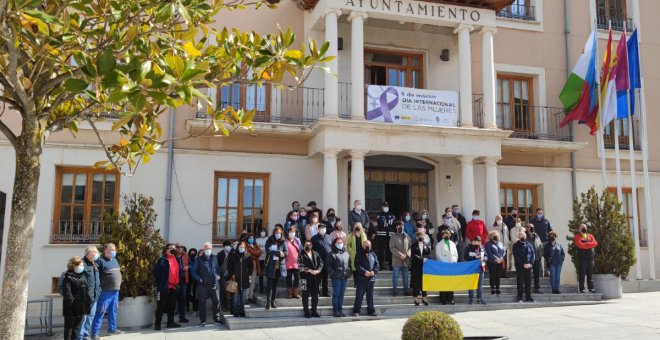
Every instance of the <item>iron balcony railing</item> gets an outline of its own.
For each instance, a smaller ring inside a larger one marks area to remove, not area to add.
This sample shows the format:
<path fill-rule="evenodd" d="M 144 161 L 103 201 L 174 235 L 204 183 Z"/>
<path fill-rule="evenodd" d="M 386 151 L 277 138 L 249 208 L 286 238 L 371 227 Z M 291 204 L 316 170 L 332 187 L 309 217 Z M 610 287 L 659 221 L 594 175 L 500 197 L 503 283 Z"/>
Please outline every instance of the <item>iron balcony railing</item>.
<path fill-rule="evenodd" d="M 524 4 L 514 3 L 510 5 L 497 12 L 497 17 L 530 21 L 536 21 L 535 10 L 535 6 L 531 6 Z"/>
<path fill-rule="evenodd" d="M 630 136 L 629 125 L 627 119 L 618 120 L 614 121 L 619 124 L 619 150 L 629 150 Z M 604 138 L 604 145 L 606 149 L 615 149 L 614 122 L 605 127 Z M 633 139 L 633 149 L 638 151 L 641 150 L 640 144 L 639 131 L 639 120 L 633 120 L 633 129 L 632 133 Z"/>
<path fill-rule="evenodd" d="M 630 32 L 634 31 L 633 19 L 629 18 L 619 15 L 612 15 L 608 16 L 600 13 L 597 17 L 597 28 L 605 30 L 609 29 L 611 23 L 612 30 L 619 31 L 623 31 L 625 27 L 625 29 Z"/>
<path fill-rule="evenodd" d="M 472 108 L 473 122 L 473 126 L 479 128 L 483 128 L 484 125 L 483 122 L 484 113 L 483 108 L 484 105 L 483 100 L 483 94 L 472 94 Z M 461 125 L 459 121 L 459 126 Z"/>
<path fill-rule="evenodd" d="M 560 127 L 560 123 L 566 114 L 563 108 L 562 108 L 505 103 L 496 103 L 497 124 L 498 128 L 513 131 L 510 138 L 562 141 L 573 142 L 573 137 L 568 126 Z"/>
<path fill-rule="evenodd" d="M 54 227 L 51 236 L 51 243 L 57 243 L 74 244 L 78 243 L 82 244 L 98 242 L 99 238 L 104 232 L 104 225 L 102 221 L 69 220 L 59 220 L 53 222 Z"/>

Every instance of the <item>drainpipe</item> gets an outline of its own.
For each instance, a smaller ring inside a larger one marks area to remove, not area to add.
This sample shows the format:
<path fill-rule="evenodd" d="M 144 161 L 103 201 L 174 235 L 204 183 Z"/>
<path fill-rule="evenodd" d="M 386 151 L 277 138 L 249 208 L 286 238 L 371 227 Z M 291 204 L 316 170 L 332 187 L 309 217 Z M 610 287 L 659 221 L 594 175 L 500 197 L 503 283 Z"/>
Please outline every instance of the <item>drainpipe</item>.
<path fill-rule="evenodd" d="M 173 152 L 174 124 L 175 119 L 174 114 L 174 109 L 170 109 L 169 114 L 168 139 L 168 149 L 167 164 L 166 183 L 165 206 L 165 220 L 164 227 L 162 233 L 165 240 L 169 241 L 170 221 L 170 216 L 172 197 Z"/>
<path fill-rule="evenodd" d="M 567 74 L 569 77 L 571 72 L 570 53 L 570 22 L 568 4 L 568 0 L 564 0 L 564 7 L 565 29 L 565 54 L 567 70 Z M 571 174 L 571 181 L 572 197 L 577 197 L 576 174 L 577 173 L 576 166 L 576 158 L 575 151 L 570 152 Z M 573 123 L 568 124 L 570 134 L 573 138 Z"/>

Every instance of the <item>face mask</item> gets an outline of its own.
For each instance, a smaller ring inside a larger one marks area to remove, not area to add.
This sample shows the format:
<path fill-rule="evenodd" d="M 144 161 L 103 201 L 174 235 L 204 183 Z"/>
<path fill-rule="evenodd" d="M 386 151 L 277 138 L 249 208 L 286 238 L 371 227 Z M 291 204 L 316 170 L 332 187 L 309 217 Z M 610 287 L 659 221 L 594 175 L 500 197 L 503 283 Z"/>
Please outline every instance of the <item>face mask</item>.
<path fill-rule="evenodd" d="M 279 240 L 281 238 L 281 234 L 280 233 L 276 233 L 275 235 L 275 239 Z"/>
<path fill-rule="evenodd" d="M 239 252 L 239 253 L 243 254 L 245 252 L 246 248 L 242 246 L 238 248 Z"/>
<path fill-rule="evenodd" d="M 456 208 L 458 209 L 453 209 L 453 213 L 455 214 L 459 214 L 460 213 L 460 209 Z"/>
<path fill-rule="evenodd" d="M 253 244 L 254 242 L 254 240 L 251 236 L 248 240 L 249 245 L 250 244 Z"/>
<path fill-rule="evenodd" d="M 524 236 L 523 238 L 522 236 L 520 239 L 519 237 L 520 242 L 524 242 L 525 240 Z"/>
<path fill-rule="evenodd" d="M 541 214 L 537 214 L 537 219 L 539 220 L 543 219 L 543 216 L 545 215 Z"/>
<path fill-rule="evenodd" d="M 308 245 L 306 245 L 304 249 L 306 249 L 304 250 L 308 252 L 311 251 L 312 247 Z"/>
<path fill-rule="evenodd" d="M 320 228 L 319 230 L 319 234 L 323 236 L 324 235 L 326 234 L 326 229 L 324 228 Z"/>
<path fill-rule="evenodd" d="M 535 228 L 530 228 L 530 233 L 534 233 L 535 232 Z"/>
<path fill-rule="evenodd" d="M 411 219 L 411 217 L 409 216 L 405 216 L 405 219 L 408 223 Z"/>
<path fill-rule="evenodd" d="M 397 233 L 402 233 L 403 229 L 400 227 L 399 227 L 396 229 Z"/>
<path fill-rule="evenodd" d="M 232 244 L 231 247 L 232 250 L 235 250 L 237 246 L 236 244 Z"/>
<path fill-rule="evenodd" d="M 555 238 L 554 237 L 550 237 L 548 238 L 550 242 L 554 242 L 555 240 Z"/>
<path fill-rule="evenodd" d="M 336 246 L 337 249 L 342 250 L 343 250 L 344 246 L 344 244 L 342 243 L 337 243 Z"/>
<path fill-rule="evenodd" d="M 195 253 L 191 253 L 190 252 L 189 257 L 194 258 L 195 258 L 197 254 Z"/>
<path fill-rule="evenodd" d="M 501 221 L 503 220 L 497 220 L 496 223 L 498 226 L 501 226 L 503 222 Z"/>
<path fill-rule="evenodd" d="M 365 247 L 364 249 L 366 253 L 369 253 L 371 250 L 371 248 L 369 247 Z"/>
<path fill-rule="evenodd" d="M 293 209 L 295 211 L 297 211 L 301 208 L 298 206 L 294 206 Z"/>
<path fill-rule="evenodd" d="M 473 214 L 472 219 L 476 221 L 477 220 L 479 220 L 479 216 L 478 215 L 474 215 Z"/>
<path fill-rule="evenodd" d="M 428 216 L 429 215 L 423 214 L 422 216 L 422 220 L 426 220 Z"/>
<path fill-rule="evenodd" d="M 95 261 L 99 259 L 100 255 L 98 253 L 93 256 L 93 260 Z"/>
<path fill-rule="evenodd" d="M 519 215 L 517 213 L 513 213 L 512 216 L 513 217 L 515 218 Z"/>
<path fill-rule="evenodd" d="M 515 227 L 520 228 L 521 226 L 521 224 L 516 224 Z"/>
<path fill-rule="evenodd" d="M 318 223 L 318 218 L 314 217 L 313 219 L 312 217 L 312 222 L 314 223 Z"/>
<path fill-rule="evenodd" d="M 448 235 L 444 235 L 443 238 L 445 240 L 449 240 L 450 236 Z"/>
<path fill-rule="evenodd" d="M 385 213 L 389 212 L 389 207 L 383 207 L 383 212 L 385 212 Z"/>
<path fill-rule="evenodd" d="M 111 251 L 110 254 L 111 258 L 115 258 L 117 253 L 116 251 Z"/>
<path fill-rule="evenodd" d="M 356 211 L 357 210 L 361 210 L 362 209 L 362 205 L 360 204 L 356 205 L 355 206 Z"/>
<path fill-rule="evenodd" d="M 306 212 L 302 211 L 304 212 L 300 212 L 300 216 L 305 217 L 306 216 Z"/>
<path fill-rule="evenodd" d="M 206 256 L 210 256 L 212 254 L 212 250 L 210 249 L 206 249 L 205 248 L 204 253 Z"/>
<path fill-rule="evenodd" d="M 224 246 L 224 251 L 227 252 L 231 251 L 231 246 Z"/>
<path fill-rule="evenodd" d="M 75 273 L 78 273 L 79 274 L 83 272 L 84 270 L 84 266 L 77 266 L 75 269 Z"/>
<path fill-rule="evenodd" d="M 326 215 L 331 218 L 335 217 L 335 213 L 333 212 L 331 212 Z"/>
<path fill-rule="evenodd" d="M 496 242 L 498 242 L 498 237 L 493 237 L 493 241 Z"/>
<path fill-rule="evenodd" d="M 419 243 L 424 242 L 424 238 L 423 237 L 419 237 L 421 238 L 418 238 L 418 242 L 421 242 Z"/>
<path fill-rule="evenodd" d="M 260 234 L 261 237 L 265 237 L 266 236 L 266 232 L 263 232 L 263 230 Z"/>
<path fill-rule="evenodd" d="M 291 232 L 288 234 L 289 238 L 294 238 L 295 237 L 295 233 Z"/>
<path fill-rule="evenodd" d="M 297 221 L 298 220 L 298 216 L 296 215 L 297 216 L 292 216 L 291 219 L 293 221 Z"/>
<path fill-rule="evenodd" d="M 174 255 L 176 251 L 175 249 L 171 249 L 167 251 L 169 252 L 168 253 L 172 255 Z"/>
<path fill-rule="evenodd" d="M 359 236 L 361 234 L 361 230 L 357 230 L 354 232 L 356 233 L 354 234 Z"/>
<path fill-rule="evenodd" d="M 579 232 L 583 233 L 587 233 L 587 229 L 585 228 L 583 228 L 579 230 L 581 231 Z"/>

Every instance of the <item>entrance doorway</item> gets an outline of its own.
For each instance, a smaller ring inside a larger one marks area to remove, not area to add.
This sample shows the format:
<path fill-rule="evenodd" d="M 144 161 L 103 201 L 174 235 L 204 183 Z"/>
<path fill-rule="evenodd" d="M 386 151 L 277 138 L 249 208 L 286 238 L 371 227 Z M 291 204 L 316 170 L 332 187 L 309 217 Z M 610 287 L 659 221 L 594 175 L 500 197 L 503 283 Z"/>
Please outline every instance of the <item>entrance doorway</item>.
<path fill-rule="evenodd" d="M 405 184 L 385 184 L 384 193 L 385 201 L 389 203 L 390 207 L 390 211 L 396 215 L 394 216 L 400 217 L 406 211 L 410 211 L 410 186 Z"/>
<path fill-rule="evenodd" d="M 369 214 L 375 214 L 381 211 L 383 202 L 388 202 L 390 205 L 390 211 L 394 213 L 398 219 L 405 211 L 415 212 L 419 213 L 424 209 L 428 209 L 428 177 L 427 172 L 406 170 L 375 168 L 369 168 L 365 170 L 365 189 L 366 209 Z"/>

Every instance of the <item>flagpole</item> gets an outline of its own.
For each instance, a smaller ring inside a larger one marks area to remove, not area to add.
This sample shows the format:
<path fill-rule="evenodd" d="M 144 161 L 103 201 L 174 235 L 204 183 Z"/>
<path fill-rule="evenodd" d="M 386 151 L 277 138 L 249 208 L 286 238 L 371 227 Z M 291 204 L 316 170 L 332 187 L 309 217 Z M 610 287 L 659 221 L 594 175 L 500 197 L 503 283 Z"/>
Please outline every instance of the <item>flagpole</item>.
<path fill-rule="evenodd" d="M 642 136 L 641 141 L 644 183 L 646 223 L 647 227 L 647 242 L 649 261 L 650 280 L 656 280 L 654 251 L 653 228 L 651 197 L 651 189 L 649 176 L 648 159 L 648 140 L 645 93 L 644 88 L 644 79 L 642 73 L 640 37 L 639 22 L 638 24 L 637 30 L 638 48 L 638 52 L 637 54 L 640 72 L 640 89 L 638 93 L 640 104 L 640 123 Z"/>
<path fill-rule="evenodd" d="M 636 162 L 634 152 L 633 121 L 634 112 L 631 112 L 630 107 L 630 100 L 631 100 L 629 91 L 626 89 L 627 112 L 628 130 L 628 146 L 630 167 L 632 194 L 632 211 L 633 217 L 632 234 L 634 239 L 636 260 L 636 276 L 637 280 L 641 280 L 642 278 L 641 257 L 640 242 L 640 234 L 637 197 L 636 170 Z M 631 87 L 629 69 L 628 72 L 628 80 L 629 88 Z M 625 48 L 626 50 L 626 57 L 629 58 L 626 40 Z M 624 26 L 624 35 L 622 39 L 627 36 L 626 28 Z M 629 68 L 630 61 L 628 60 L 625 67 Z M 615 124 L 618 125 L 618 120 Z"/>
<path fill-rule="evenodd" d="M 618 117 L 615 117 L 614 122 L 614 129 L 615 151 L 615 163 L 617 186 L 617 198 L 619 202 L 623 202 L 622 185 L 621 165 L 620 158 L 619 130 L 619 126 Z M 608 28 L 611 35 L 611 18 L 608 22 Z M 610 53 L 610 58 L 613 58 L 611 49 L 608 53 Z M 605 128 L 603 125 L 603 132 Z M 612 71 L 610 68 L 610 74 Z"/>
<path fill-rule="evenodd" d="M 598 107 L 598 112 L 600 123 L 600 128 L 598 131 L 597 142 L 599 143 L 599 147 L 601 156 L 601 174 L 602 178 L 603 190 L 607 190 L 606 164 L 604 142 L 604 128 L 602 122 L 603 122 L 601 94 L 600 84 L 597 89 Z M 594 20 L 593 25 L 594 35 L 595 39 L 596 55 L 596 60 L 599 61 L 598 54 L 598 42 L 597 27 L 596 20 Z M 600 74 L 598 66 L 599 62 L 595 62 L 596 81 L 600 82 Z"/>

